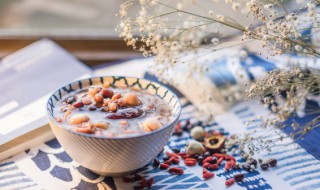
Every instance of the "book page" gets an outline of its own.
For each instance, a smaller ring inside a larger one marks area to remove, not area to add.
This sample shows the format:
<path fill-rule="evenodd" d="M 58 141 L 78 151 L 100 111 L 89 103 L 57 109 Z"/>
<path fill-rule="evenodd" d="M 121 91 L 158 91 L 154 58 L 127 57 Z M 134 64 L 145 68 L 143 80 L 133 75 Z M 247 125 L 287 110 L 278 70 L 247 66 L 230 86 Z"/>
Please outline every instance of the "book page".
<path fill-rule="evenodd" d="M 91 76 L 91 69 L 86 66 L 60 47 L 51 41 L 46 39 L 34 43 L 27 47 L 1 60 L 0 65 L 0 145 L 5 143 L 23 134 L 47 124 L 45 104 L 50 94 L 55 90 L 79 78 Z"/>

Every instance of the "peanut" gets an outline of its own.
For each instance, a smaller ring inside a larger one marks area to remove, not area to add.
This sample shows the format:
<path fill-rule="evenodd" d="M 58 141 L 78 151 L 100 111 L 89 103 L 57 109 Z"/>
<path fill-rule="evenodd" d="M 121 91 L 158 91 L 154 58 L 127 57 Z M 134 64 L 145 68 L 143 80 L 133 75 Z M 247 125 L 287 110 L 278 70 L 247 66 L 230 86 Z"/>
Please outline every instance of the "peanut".
<path fill-rule="evenodd" d="M 77 129 L 77 132 L 90 134 L 95 133 L 96 129 L 94 125 L 92 124 L 94 123 L 88 122 L 84 122 L 86 123 L 82 123 L 81 126 L 80 125 Z"/>
<path fill-rule="evenodd" d="M 142 126 L 144 130 L 144 131 L 149 132 L 156 130 L 162 127 L 162 125 L 160 121 L 156 118 L 147 118 L 142 124 Z"/>
<path fill-rule="evenodd" d="M 91 119 L 89 117 L 83 114 L 76 114 L 72 116 L 71 116 L 69 120 L 69 123 L 73 125 L 81 124 L 82 123 L 87 122 Z"/>
<path fill-rule="evenodd" d="M 122 120 L 121 119 L 120 124 L 126 126 L 124 125 L 128 125 L 128 121 L 124 120 Z"/>
<path fill-rule="evenodd" d="M 95 101 L 100 103 L 103 102 L 103 96 L 100 94 L 96 94 L 94 97 L 94 99 Z"/>
<path fill-rule="evenodd" d="M 129 106 L 136 106 L 140 104 L 141 102 L 138 97 L 137 94 L 133 93 L 129 93 L 125 95 L 123 99 L 124 102 Z"/>
<path fill-rule="evenodd" d="M 108 104 L 108 107 L 110 111 L 116 111 L 117 109 L 117 104 L 112 102 Z"/>
<path fill-rule="evenodd" d="M 111 100 L 112 99 L 104 99 L 103 102 L 103 106 L 108 106 L 108 105 Z"/>
<path fill-rule="evenodd" d="M 98 93 L 100 92 L 102 88 L 100 87 L 90 87 L 88 91 L 89 95 L 92 97 L 93 97 Z"/>
<path fill-rule="evenodd" d="M 101 129 L 105 129 L 105 130 L 109 128 L 110 124 L 110 123 L 104 121 L 101 121 L 94 123 L 94 126 Z"/>
<path fill-rule="evenodd" d="M 117 99 L 121 98 L 121 94 L 119 93 L 118 93 L 114 95 L 113 94 L 112 99 L 113 101 Z"/>

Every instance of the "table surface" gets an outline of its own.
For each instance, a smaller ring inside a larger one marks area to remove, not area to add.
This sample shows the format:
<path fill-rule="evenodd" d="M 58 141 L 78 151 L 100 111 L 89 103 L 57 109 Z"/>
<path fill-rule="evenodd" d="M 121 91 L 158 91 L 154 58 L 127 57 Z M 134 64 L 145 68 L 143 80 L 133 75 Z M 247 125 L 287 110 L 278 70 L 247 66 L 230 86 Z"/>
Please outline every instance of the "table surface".
<path fill-rule="evenodd" d="M 183 168 L 185 174 L 177 176 L 169 174 L 167 171 L 158 169 L 150 165 L 140 169 L 138 173 L 147 179 L 154 178 L 154 184 L 151 189 L 264 189 L 320 189 L 320 161 L 314 156 L 309 154 L 307 150 L 289 140 L 286 140 L 276 145 L 276 150 L 270 154 L 264 152 L 254 157 L 275 158 L 279 161 L 276 168 L 271 168 L 267 171 L 263 171 L 259 168 L 253 172 L 248 172 L 244 170 L 232 170 L 228 172 L 223 169 L 224 164 L 219 170 L 214 171 L 215 177 L 209 180 L 204 181 L 202 178 L 202 166 L 187 167 L 181 159 L 178 167 Z M 128 183 L 123 183 L 121 178 L 112 178 L 99 176 L 80 166 L 70 158 L 60 145 L 58 141 L 54 139 L 13 157 L 0 163 L 0 189 L 12 189 L 16 188 L 25 189 L 69 189 L 73 188 L 78 189 L 139 189 L 140 182 Z M 231 133 L 241 133 L 256 130 L 260 130 L 257 123 L 249 126 L 245 125 L 245 123 L 258 115 L 267 114 L 267 111 L 255 101 L 249 102 L 244 102 L 236 105 L 227 112 L 217 117 L 215 121 L 205 123 L 195 117 L 196 113 L 196 109 L 186 98 L 181 98 L 183 109 L 180 121 L 183 128 L 188 120 L 194 127 L 199 125 L 204 127 L 206 131 L 219 131 L 227 136 Z M 117 71 L 120 74 L 129 70 L 134 73 L 131 68 L 139 68 L 141 61 L 124 64 L 118 64 L 99 69 L 96 73 L 108 75 Z M 166 146 L 164 151 L 171 151 L 172 148 L 179 148 L 183 149 L 185 145 L 191 138 L 189 134 L 184 132 L 182 136 L 173 136 Z M 244 173 L 246 177 L 242 182 L 238 182 L 234 185 L 228 188 L 224 187 L 225 180 L 230 178 L 236 173 Z M 239 155 L 234 155 L 238 162 L 245 162 Z M 145 73 L 141 71 L 136 72 L 137 77 L 142 77 Z M 134 65 L 138 67 L 129 67 Z M 159 160 L 163 155 L 161 153 Z"/>

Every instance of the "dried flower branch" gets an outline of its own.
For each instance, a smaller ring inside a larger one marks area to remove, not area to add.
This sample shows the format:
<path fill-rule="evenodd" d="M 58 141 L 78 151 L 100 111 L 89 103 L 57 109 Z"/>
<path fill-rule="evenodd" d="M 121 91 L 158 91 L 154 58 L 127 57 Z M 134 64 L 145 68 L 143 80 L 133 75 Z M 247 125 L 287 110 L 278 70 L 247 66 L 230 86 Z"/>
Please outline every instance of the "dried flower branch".
<path fill-rule="evenodd" d="M 289 136 L 285 136 L 281 133 L 277 133 L 278 137 L 272 140 L 268 139 L 269 135 L 265 135 L 253 138 L 256 141 L 260 141 L 259 145 L 269 145 L 266 147 L 261 147 L 253 146 L 252 140 L 250 141 L 242 142 L 253 149 L 258 150 L 262 148 L 270 149 L 272 143 L 289 137 L 295 141 L 301 138 L 313 129 L 320 127 L 320 107 L 314 107 L 310 109 L 306 109 L 305 102 L 320 94 L 320 69 L 306 68 L 302 69 L 297 67 L 294 67 L 289 70 L 281 70 L 279 69 L 269 72 L 266 77 L 252 85 L 248 91 L 248 98 L 257 98 L 261 99 L 265 107 L 270 109 L 271 111 L 270 117 L 258 118 L 262 120 L 262 127 L 266 129 L 270 129 L 272 131 L 279 129 L 283 129 L 286 127 L 291 127 L 291 132 Z M 298 116 L 299 114 L 305 116 L 314 116 L 308 122 L 301 125 L 297 122 L 293 120 L 290 126 L 286 125 L 285 123 L 289 118 Z M 244 138 L 248 140 L 249 136 Z"/>
<path fill-rule="evenodd" d="M 243 40 L 250 39 L 258 40 L 262 41 L 270 54 L 275 55 L 295 52 L 301 54 L 311 55 L 319 57 L 320 53 L 312 43 L 308 41 L 310 34 L 302 34 L 305 29 L 319 31 L 319 19 L 317 14 L 319 2 L 318 0 L 309 0 L 305 2 L 296 1 L 299 8 L 290 12 L 283 0 L 263 1 L 257 0 L 243 1 L 229 0 L 225 3 L 229 3 L 234 11 L 241 13 L 246 14 L 249 20 L 259 21 L 258 24 L 252 24 L 245 26 L 237 22 L 228 15 L 222 15 L 209 9 L 205 10 L 201 7 L 201 2 L 195 0 L 191 1 L 178 1 L 144 0 L 129 0 L 122 4 L 119 13 L 122 20 L 117 29 L 122 37 L 128 45 L 139 51 L 143 52 L 144 57 L 154 55 L 158 67 L 160 77 L 164 70 L 169 69 L 180 63 L 194 62 L 197 57 L 205 50 L 219 50 L 219 46 L 228 38 L 239 35 L 239 32 L 243 33 Z M 139 7 L 138 14 L 132 19 L 128 14 L 129 9 L 134 5 Z M 193 59 L 186 59 L 185 54 L 194 54 Z M 307 10 L 307 14 L 302 13 L 303 8 Z"/>

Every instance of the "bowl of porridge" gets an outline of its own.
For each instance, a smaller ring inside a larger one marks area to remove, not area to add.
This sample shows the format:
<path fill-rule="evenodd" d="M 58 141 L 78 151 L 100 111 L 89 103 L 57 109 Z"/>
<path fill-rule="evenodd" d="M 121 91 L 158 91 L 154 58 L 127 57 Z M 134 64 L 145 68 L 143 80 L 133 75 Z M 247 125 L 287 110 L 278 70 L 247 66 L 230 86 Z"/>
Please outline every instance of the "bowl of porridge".
<path fill-rule="evenodd" d="M 119 176 L 128 174 L 150 163 L 161 151 L 171 136 L 180 116 L 181 108 L 179 98 L 170 90 L 164 86 L 157 83 L 144 79 L 130 77 L 112 76 L 105 77 L 97 77 L 85 79 L 73 82 L 55 91 L 49 98 L 46 106 L 49 123 L 54 134 L 64 149 L 76 162 L 85 167 L 98 174 L 106 176 Z"/>

